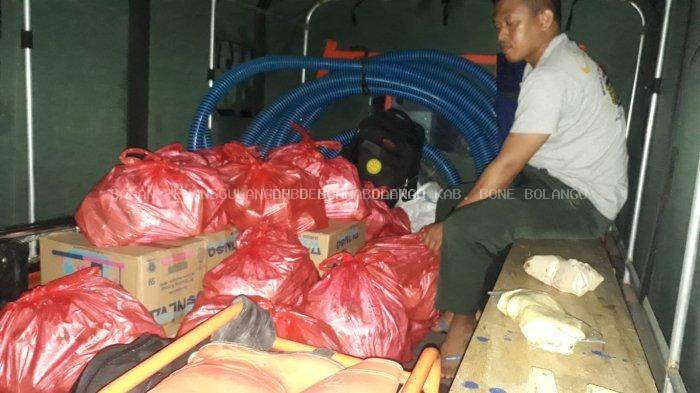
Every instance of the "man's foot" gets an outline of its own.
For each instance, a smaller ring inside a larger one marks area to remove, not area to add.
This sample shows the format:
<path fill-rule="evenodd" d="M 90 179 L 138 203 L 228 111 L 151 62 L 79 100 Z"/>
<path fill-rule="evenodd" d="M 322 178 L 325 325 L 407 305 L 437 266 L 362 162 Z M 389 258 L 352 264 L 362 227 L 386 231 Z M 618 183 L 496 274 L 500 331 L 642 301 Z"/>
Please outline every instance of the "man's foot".
<path fill-rule="evenodd" d="M 468 343 L 474 331 L 476 324 L 475 317 L 470 315 L 465 315 L 455 314 L 452 319 L 447 336 L 440 349 L 442 358 L 442 377 L 445 378 L 453 379 L 461 362 L 462 357 L 464 354 Z"/>
<path fill-rule="evenodd" d="M 454 313 L 447 311 L 442 314 L 436 324 L 430 329 L 436 333 L 443 333 L 448 331 L 450 327 L 452 320 L 454 316 Z"/>

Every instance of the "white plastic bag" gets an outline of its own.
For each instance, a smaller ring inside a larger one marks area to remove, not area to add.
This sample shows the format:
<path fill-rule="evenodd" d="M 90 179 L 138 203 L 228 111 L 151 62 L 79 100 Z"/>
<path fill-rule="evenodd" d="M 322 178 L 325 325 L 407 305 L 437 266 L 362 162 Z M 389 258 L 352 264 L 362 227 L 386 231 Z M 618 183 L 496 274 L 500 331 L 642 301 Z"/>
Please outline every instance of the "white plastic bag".
<path fill-rule="evenodd" d="M 579 297 L 590 291 L 595 290 L 599 284 L 603 282 L 604 278 L 593 268 L 589 264 L 573 259 L 565 259 L 557 255 L 537 255 L 531 257 L 525 261 L 524 268 L 527 273 L 535 278 L 548 285 L 552 286 L 565 293 L 571 293 Z"/>
<path fill-rule="evenodd" d="M 423 227 L 434 223 L 435 219 L 437 203 L 442 189 L 436 182 L 429 182 L 418 186 L 413 198 L 406 201 L 402 200 L 398 202 L 396 206 L 401 208 L 408 214 L 411 225 L 411 231 L 414 233 L 418 232 Z"/>
<path fill-rule="evenodd" d="M 586 340 L 590 327 L 584 322 L 569 315 L 557 301 L 548 294 L 543 292 L 524 289 L 518 289 L 502 293 L 497 305 L 497 309 L 517 322 L 528 343 L 546 351 L 569 355 L 573 352 L 574 346 L 579 342 Z"/>

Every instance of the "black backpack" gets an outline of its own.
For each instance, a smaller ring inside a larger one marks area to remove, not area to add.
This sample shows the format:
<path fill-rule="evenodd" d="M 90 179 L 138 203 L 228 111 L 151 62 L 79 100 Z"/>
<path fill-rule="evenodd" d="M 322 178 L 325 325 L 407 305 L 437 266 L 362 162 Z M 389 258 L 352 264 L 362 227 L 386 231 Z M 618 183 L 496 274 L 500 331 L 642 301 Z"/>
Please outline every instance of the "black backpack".
<path fill-rule="evenodd" d="M 421 150 L 425 140 L 425 132 L 423 127 L 414 121 L 403 111 L 393 108 L 386 111 L 380 111 L 368 117 L 360 122 L 358 135 L 353 142 L 343 150 L 343 156 L 356 165 L 361 179 L 370 181 L 376 186 L 386 186 L 393 191 L 401 191 L 412 190 L 416 188 L 418 175 L 420 170 Z M 390 205 L 397 201 L 397 193 L 391 193 Z"/>

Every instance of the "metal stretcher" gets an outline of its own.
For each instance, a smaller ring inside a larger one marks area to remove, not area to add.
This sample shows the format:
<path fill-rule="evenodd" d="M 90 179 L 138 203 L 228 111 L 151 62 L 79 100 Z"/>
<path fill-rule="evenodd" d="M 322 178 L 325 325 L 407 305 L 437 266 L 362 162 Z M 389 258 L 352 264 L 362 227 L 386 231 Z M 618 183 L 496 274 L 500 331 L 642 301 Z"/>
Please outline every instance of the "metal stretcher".
<path fill-rule="evenodd" d="M 243 308 L 242 303 L 234 303 L 153 355 L 103 388 L 99 393 L 125 393 L 134 388 L 171 362 L 187 352 L 203 341 L 207 339 L 216 331 L 239 316 Z M 434 348 L 426 348 L 422 352 L 412 372 L 403 371 L 400 380 L 402 386 L 398 392 L 405 393 L 438 393 L 439 389 L 441 371 L 439 351 Z M 315 347 L 276 337 L 271 349 L 277 352 L 312 352 L 318 349 Z M 334 353 L 329 357 L 345 367 L 349 367 L 359 363 L 362 359 L 339 353 Z"/>

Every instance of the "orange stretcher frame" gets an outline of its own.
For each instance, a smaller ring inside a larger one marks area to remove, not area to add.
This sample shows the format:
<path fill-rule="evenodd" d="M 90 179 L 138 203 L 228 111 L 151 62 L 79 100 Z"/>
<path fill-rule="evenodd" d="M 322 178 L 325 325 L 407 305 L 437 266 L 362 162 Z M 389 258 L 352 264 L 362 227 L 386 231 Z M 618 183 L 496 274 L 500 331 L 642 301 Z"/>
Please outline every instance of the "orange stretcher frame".
<path fill-rule="evenodd" d="M 243 303 L 235 303 L 218 313 L 159 351 L 100 390 L 100 393 L 126 393 L 143 382 L 158 371 L 209 337 L 228 322 L 238 317 L 243 308 Z M 412 372 L 403 371 L 400 380 L 403 385 L 401 393 L 418 393 L 422 391 L 426 393 L 438 393 L 441 373 L 440 355 L 438 350 L 434 348 L 425 348 L 421 354 Z M 311 346 L 276 337 L 271 349 L 280 352 L 314 352 L 317 348 Z M 329 357 L 346 367 L 357 364 L 362 360 L 348 355 L 334 353 Z"/>

